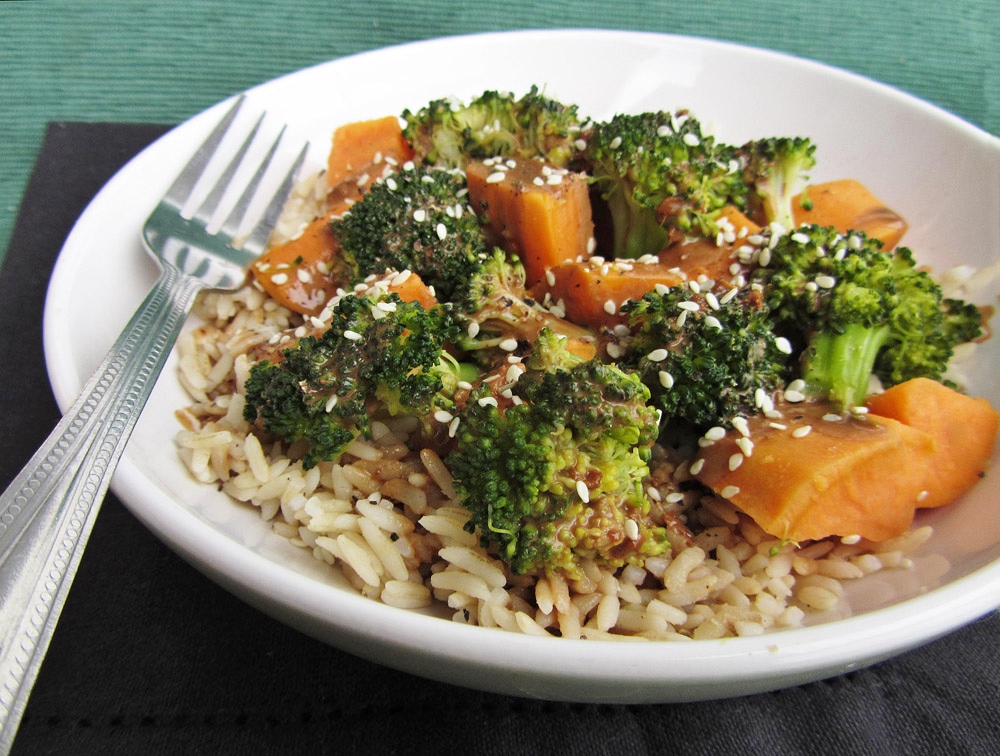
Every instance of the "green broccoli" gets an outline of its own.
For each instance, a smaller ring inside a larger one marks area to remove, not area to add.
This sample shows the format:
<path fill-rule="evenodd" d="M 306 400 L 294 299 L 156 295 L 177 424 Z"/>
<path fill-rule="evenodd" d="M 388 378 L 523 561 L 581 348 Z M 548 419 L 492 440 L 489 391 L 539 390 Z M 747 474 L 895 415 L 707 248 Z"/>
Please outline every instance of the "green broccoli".
<path fill-rule="evenodd" d="M 413 149 L 418 162 L 450 168 L 462 168 L 469 159 L 482 159 L 495 157 L 516 158 L 541 158 L 559 167 L 568 167 L 578 155 L 577 141 L 582 125 L 575 105 L 565 105 L 542 94 L 534 85 L 528 93 L 517 100 L 512 94 L 489 90 L 465 104 L 450 99 L 439 99 L 416 111 L 404 110 L 402 117 L 406 123 L 403 134 Z"/>
<path fill-rule="evenodd" d="M 739 151 L 744 167 L 744 182 L 753 189 L 748 198 L 748 214 L 760 221 L 762 226 L 776 221 L 785 229 L 795 228 L 793 199 L 803 187 L 809 172 L 815 165 L 815 146 L 808 137 L 772 137 L 749 142 L 741 147 Z M 761 210 L 757 213 L 754 206 L 759 204 Z"/>
<path fill-rule="evenodd" d="M 641 299 L 626 302 L 621 309 L 631 333 L 620 344 L 624 352 L 620 365 L 638 372 L 650 390 L 653 404 L 662 411 L 661 426 L 674 432 L 689 430 L 700 432 L 714 426 L 729 426 L 734 416 L 756 414 L 761 410 L 761 391 L 769 395 L 789 380 L 790 345 L 775 335 L 768 312 L 757 303 L 757 297 L 748 289 L 735 289 L 719 298 L 709 293 L 697 294 L 686 287 L 659 287 Z"/>
<path fill-rule="evenodd" d="M 464 173 L 418 166 L 393 173 L 376 182 L 345 216 L 332 222 L 331 227 L 338 241 L 342 258 L 352 272 L 352 284 L 371 275 L 381 276 L 388 270 L 409 270 L 419 275 L 425 284 L 432 287 L 440 300 L 449 301 L 461 293 L 487 253 L 488 247 L 480 220 L 468 205 L 466 180 Z"/>
<path fill-rule="evenodd" d="M 490 382 L 479 385 L 461 411 L 455 447 L 447 458 L 459 494 L 486 546 L 495 545 L 515 574 L 556 572 L 579 577 L 581 563 L 588 558 L 612 568 L 669 550 L 673 529 L 655 516 L 642 488 L 657 430 L 657 411 L 646 404 L 649 393 L 637 376 L 596 360 L 585 361 L 565 350 L 564 340 L 545 329 L 539 336 L 521 374 L 503 388 L 499 401 Z"/>
<path fill-rule="evenodd" d="M 515 352 L 522 353 L 530 346 L 545 327 L 577 343 L 592 344 L 596 339 L 592 332 L 561 317 L 532 299 L 526 290 L 524 268 L 516 257 L 508 257 L 498 248 L 483 260 L 471 278 L 464 297 L 456 303 L 456 317 L 464 328 L 456 342 L 458 347 L 481 363 L 491 364 Z"/>
<path fill-rule="evenodd" d="M 589 173 L 608 210 L 614 246 L 604 256 L 634 258 L 659 252 L 670 243 L 689 235 L 716 237 L 719 230 L 715 220 L 723 206 L 745 207 L 748 189 L 743 179 L 742 164 L 734 147 L 717 142 L 703 131 L 698 120 L 683 110 L 675 113 L 655 112 L 616 115 L 609 121 L 595 123 L 588 135 L 586 154 Z"/>
<path fill-rule="evenodd" d="M 288 443 L 307 442 L 308 448 L 302 459 L 306 468 L 337 457 L 355 437 L 368 437 L 373 417 L 412 414 L 421 417 L 429 434 L 436 410 L 454 411 L 453 396 L 458 384 L 458 365 L 442 348 L 456 334 L 456 325 L 449 307 L 439 306 L 426 310 L 417 303 L 402 301 L 395 293 L 344 295 L 333 308 L 330 327 L 320 335 L 303 337 L 278 360 L 265 360 L 254 365 L 245 384 L 246 403 L 243 417 Z"/>
<path fill-rule="evenodd" d="M 778 329 L 785 333 L 801 355 L 801 372 L 809 391 L 846 409 L 863 402 L 868 392 L 870 377 L 874 374 L 886 387 L 920 376 L 940 381 L 956 345 L 975 338 L 981 333 L 981 315 L 974 305 L 946 297 L 928 273 L 916 267 L 911 250 L 902 246 L 889 253 L 883 251 L 881 242 L 855 230 L 842 235 L 832 228 L 808 225 L 765 241 L 753 280 L 763 285 L 766 304 Z"/>

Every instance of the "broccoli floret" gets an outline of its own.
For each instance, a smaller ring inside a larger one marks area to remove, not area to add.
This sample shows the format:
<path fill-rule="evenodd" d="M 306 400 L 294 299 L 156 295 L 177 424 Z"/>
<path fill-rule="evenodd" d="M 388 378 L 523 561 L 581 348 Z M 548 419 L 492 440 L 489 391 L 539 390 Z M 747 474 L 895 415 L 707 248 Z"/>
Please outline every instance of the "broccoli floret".
<path fill-rule="evenodd" d="M 568 167 L 579 152 L 575 144 L 582 125 L 575 105 L 565 105 L 542 94 L 536 86 L 518 100 L 512 94 L 489 90 L 466 104 L 448 99 L 439 99 L 416 111 L 405 110 L 402 115 L 406 123 L 403 133 L 414 151 L 416 160 L 432 165 L 455 168 L 463 167 L 468 160 L 494 157 L 517 158 L 541 158 L 559 167 Z"/>
<path fill-rule="evenodd" d="M 560 317 L 542 306 L 528 295 L 524 268 L 516 257 L 508 257 L 500 249 L 494 249 L 470 278 L 466 294 L 456 305 L 456 318 L 465 326 L 457 341 L 458 347 L 482 363 L 489 364 L 516 352 L 523 353 L 534 341 L 545 327 L 577 343 L 593 343 L 596 339 L 592 332 Z"/>
<path fill-rule="evenodd" d="M 515 574 L 558 572 L 578 577 L 582 561 L 590 559 L 612 568 L 670 549 L 671 530 L 654 516 L 642 486 L 657 431 L 657 412 L 646 404 L 649 393 L 637 376 L 596 360 L 585 361 L 566 351 L 563 340 L 546 330 L 541 333 L 523 373 L 503 393 L 509 398 L 498 402 L 489 383 L 477 387 L 462 411 L 455 447 L 447 459 L 464 506 L 472 513 L 471 525 L 478 526 L 484 546 L 494 545 Z"/>
<path fill-rule="evenodd" d="M 744 181 L 754 190 L 750 193 L 748 214 L 755 216 L 764 224 L 776 222 L 786 229 L 792 229 L 796 224 L 794 218 L 793 199 L 800 191 L 808 178 L 808 173 L 815 165 L 815 146 L 808 137 L 772 137 L 746 143 L 739 151 L 744 165 Z M 761 209 L 756 213 L 757 204 Z"/>
<path fill-rule="evenodd" d="M 734 147 L 717 142 L 702 131 L 700 122 L 684 110 L 676 113 L 654 112 L 615 115 L 610 121 L 595 123 L 588 137 L 586 155 L 592 179 L 610 214 L 613 248 L 606 256 L 636 258 L 646 254 L 656 254 L 670 243 L 688 235 L 715 236 L 718 230 L 715 220 L 723 206 L 745 207 L 747 191 L 743 178 L 741 162 Z"/>
<path fill-rule="evenodd" d="M 761 391 L 768 395 L 784 385 L 789 376 L 790 346 L 775 334 L 767 312 L 750 290 L 719 298 L 695 293 L 685 287 L 660 287 L 638 300 L 627 302 L 621 308 L 631 332 L 623 344 L 625 352 L 621 364 L 638 372 L 651 391 L 653 404 L 662 411 L 661 426 L 674 432 L 692 430 L 700 432 L 714 426 L 729 426 L 734 417 L 756 414 L 762 409 Z"/>
<path fill-rule="evenodd" d="M 919 376 L 940 380 L 957 344 L 976 338 L 982 332 L 980 311 L 968 303 L 944 298 L 942 290 L 926 271 L 916 268 L 911 250 L 900 246 L 891 253 L 883 252 L 881 242 L 855 230 L 842 235 L 832 228 L 807 225 L 768 241 L 762 252 L 768 259 L 754 272 L 754 278 L 763 285 L 767 305 L 778 328 L 787 334 L 801 354 L 801 372 L 809 391 L 846 408 L 862 403 L 868 393 L 870 378 L 873 374 L 887 387 Z"/>
<path fill-rule="evenodd" d="M 433 287 L 439 299 L 449 301 L 465 289 L 472 274 L 479 268 L 488 248 L 480 220 L 468 206 L 466 178 L 462 172 L 416 167 L 394 173 L 373 184 L 361 201 L 353 205 L 346 215 L 332 222 L 331 228 L 338 242 L 342 258 L 352 270 L 353 283 L 372 275 L 381 276 L 387 270 L 410 270 L 418 274 L 425 284 Z"/>
<path fill-rule="evenodd" d="M 458 382 L 456 362 L 443 351 L 444 344 L 456 334 L 456 324 L 448 306 L 436 306 L 428 310 L 413 302 L 403 302 L 396 294 L 344 295 L 334 307 L 330 327 L 319 336 L 304 336 L 278 360 L 265 360 L 253 366 L 245 385 L 246 403 L 243 417 L 288 443 L 307 442 L 308 448 L 302 459 L 305 468 L 337 457 L 354 438 L 369 435 L 373 417 L 413 414 L 430 423 L 436 409 L 454 411 L 453 396 Z"/>

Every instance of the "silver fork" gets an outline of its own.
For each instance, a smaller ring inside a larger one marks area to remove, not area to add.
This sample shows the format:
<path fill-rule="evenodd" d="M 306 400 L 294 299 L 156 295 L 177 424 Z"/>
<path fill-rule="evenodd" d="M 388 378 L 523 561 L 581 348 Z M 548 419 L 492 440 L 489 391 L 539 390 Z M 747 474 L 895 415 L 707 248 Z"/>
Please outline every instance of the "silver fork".
<path fill-rule="evenodd" d="M 0 753 L 8 753 L 108 484 L 134 426 L 197 295 L 203 289 L 236 289 L 244 282 L 247 265 L 263 251 L 307 152 L 304 146 L 268 201 L 260 219 L 242 241 L 236 237 L 284 134 L 279 134 L 218 231 L 209 230 L 222 200 L 256 136 L 263 116 L 257 121 L 195 213 L 189 218 L 181 214 L 245 100 L 241 96 L 209 135 L 145 222 L 142 235 L 145 248 L 158 260 L 161 272 L 155 285 L 64 417 L 0 498 Z"/>

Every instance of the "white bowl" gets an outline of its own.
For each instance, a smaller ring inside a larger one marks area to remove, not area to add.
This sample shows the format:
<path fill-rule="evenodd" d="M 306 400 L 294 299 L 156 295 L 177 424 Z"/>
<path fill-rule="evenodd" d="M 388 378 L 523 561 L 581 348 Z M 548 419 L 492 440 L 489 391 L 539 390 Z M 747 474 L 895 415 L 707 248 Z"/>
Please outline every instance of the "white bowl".
<path fill-rule="evenodd" d="M 915 569 L 868 576 L 850 587 L 845 615 L 813 626 L 747 638 L 685 643 L 615 643 L 530 637 L 452 623 L 436 615 L 397 610 L 357 596 L 325 566 L 273 534 L 257 515 L 189 477 L 176 457 L 172 440 L 178 428 L 172 412 L 187 402 L 170 362 L 143 414 L 112 484 L 114 492 L 165 543 L 218 583 L 276 618 L 354 654 L 419 675 L 495 692 L 551 699 L 603 702 L 668 702 L 740 695 L 817 680 L 882 660 L 953 630 L 1000 606 L 1000 508 L 996 479 L 990 475 L 961 502 L 919 517 L 935 526 L 935 535 L 914 557 Z M 640 33 L 568 30 L 489 34 L 409 44 L 333 61 L 252 88 L 246 110 L 268 109 L 268 128 L 287 121 L 292 138 L 312 138 L 312 163 L 322 166 L 333 127 L 345 122 L 394 113 L 451 93 L 466 99 L 490 88 L 524 92 L 532 85 L 598 119 L 622 112 L 688 107 L 727 142 L 772 135 L 809 135 L 819 146 L 813 180 L 856 177 L 910 221 L 905 243 L 937 270 L 960 264 L 991 267 L 1000 257 L 1000 140 L 924 102 L 858 76 L 780 54 L 698 39 Z M 51 280 L 45 313 L 45 351 L 52 384 L 60 406 L 66 408 L 155 279 L 155 267 L 138 245 L 141 225 L 180 165 L 221 113 L 221 104 L 172 130 L 126 165 L 89 205 L 67 240 Z M 972 391 L 1000 406 L 1000 389 L 994 380 L 999 352 L 995 339 L 981 348 L 969 367 Z M 974 296 L 976 302 L 996 302 L 994 283 Z"/>

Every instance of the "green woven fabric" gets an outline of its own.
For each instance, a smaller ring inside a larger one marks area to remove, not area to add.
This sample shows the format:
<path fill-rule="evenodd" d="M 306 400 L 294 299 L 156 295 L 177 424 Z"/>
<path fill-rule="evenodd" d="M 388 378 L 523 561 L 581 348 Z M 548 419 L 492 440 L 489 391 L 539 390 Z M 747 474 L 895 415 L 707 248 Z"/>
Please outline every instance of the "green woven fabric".
<path fill-rule="evenodd" d="M 993 0 L 885 0 L 771 0 L 624 0 L 508 0 L 498 3 L 469 0 L 256 0 L 0 0 L 0 250 L 4 250 L 24 187 L 47 121 L 178 122 L 236 91 L 298 68 L 381 46 L 445 35 L 522 28 L 591 27 L 641 30 L 709 37 L 779 50 L 831 64 L 889 83 L 953 112 L 994 134 L 1000 134 L 1000 4 Z"/>

